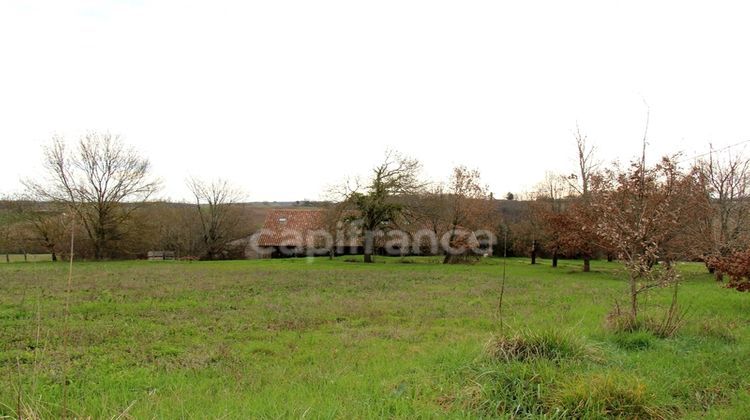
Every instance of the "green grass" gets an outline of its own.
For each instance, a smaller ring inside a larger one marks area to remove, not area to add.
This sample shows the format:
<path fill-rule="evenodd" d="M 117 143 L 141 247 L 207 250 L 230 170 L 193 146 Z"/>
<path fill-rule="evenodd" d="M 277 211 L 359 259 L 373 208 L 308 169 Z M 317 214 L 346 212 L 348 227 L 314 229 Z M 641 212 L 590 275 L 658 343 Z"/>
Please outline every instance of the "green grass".
<path fill-rule="evenodd" d="M 18 417 L 19 400 L 23 413 L 55 418 L 61 414 L 63 380 L 69 378 L 67 406 L 78 417 L 184 417 L 303 417 L 322 418 L 528 416 L 597 418 L 609 416 L 737 418 L 750 412 L 749 344 L 750 296 L 717 286 L 700 265 L 680 264 L 685 280 L 680 292 L 681 303 L 690 307 L 690 319 L 675 337 L 664 340 L 644 332 L 613 333 L 603 325 L 615 299 L 624 300 L 626 288 L 619 264 L 594 261 L 592 273 L 581 273 L 579 261 L 563 261 L 555 270 L 545 261 L 535 267 L 520 259 L 510 259 L 501 321 L 497 318 L 501 268 L 496 258 L 469 265 L 441 265 L 433 258 L 379 258 L 377 264 L 360 264 L 361 257 L 343 257 L 333 261 L 300 259 L 221 262 L 122 262 L 76 263 L 71 296 L 68 349 L 63 348 L 63 316 L 66 263 L 0 264 L 0 416 Z M 643 301 L 644 312 L 657 313 L 669 305 L 671 290 L 658 290 Z M 487 350 L 504 338 L 512 338 L 510 349 L 536 348 L 517 357 L 499 357 Z"/>

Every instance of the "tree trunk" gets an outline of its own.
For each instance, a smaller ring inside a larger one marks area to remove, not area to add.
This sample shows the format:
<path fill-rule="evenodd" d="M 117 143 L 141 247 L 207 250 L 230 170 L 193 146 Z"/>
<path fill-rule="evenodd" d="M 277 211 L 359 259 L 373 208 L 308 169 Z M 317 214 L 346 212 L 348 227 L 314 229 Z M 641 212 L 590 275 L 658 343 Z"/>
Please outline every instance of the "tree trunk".
<path fill-rule="evenodd" d="M 96 260 L 100 260 L 102 259 L 102 255 L 100 245 L 98 242 L 99 241 L 94 241 L 94 259 Z"/>
<path fill-rule="evenodd" d="M 634 322 L 637 317 L 637 312 L 638 308 L 637 301 L 637 285 L 635 279 L 631 278 L 630 281 L 631 306 L 631 315 Z"/>
<path fill-rule="evenodd" d="M 614 257 L 613 256 L 611 253 L 608 253 L 607 256 L 607 262 L 613 262 Z"/>
<path fill-rule="evenodd" d="M 335 252 L 333 248 L 332 248 L 330 249 L 329 250 L 329 260 L 333 260 L 334 258 Z"/>
<path fill-rule="evenodd" d="M 443 257 L 443 264 L 450 264 L 454 262 L 455 262 L 455 255 L 452 254 L 450 250 L 447 249 L 443 252 L 445 252 L 445 257 Z M 453 223 L 453 227 L 451 231 L 451 235 L 447 243 L 451 246 L 453 246 L 453 241 L 457 240 L 456 239 L 456 226 L 457 222 L 455 220 Z"/>
<path fill-rule="evenodd" d="M 714 271 L 715 279 L 717 282 L 723 282 L 724 276 L 722 272 L 718 270 L 716 270 Z"/>
<path fill-rule="evenodd" d="M 536 264 L 536 258 L 537 254 L 536 245 L 536 240 L 532 241 L 531 256 L 531 263 L 532 265 Z"/>
<path fill-rule="evenodd" d="M 583 272 L 590 272 L 590 262 L 591 258 L 589 257 L 584 257 L 583 262 Z"/>
<path fill-rule="evenodd" d="M 552 257 L 552 266 L 553 268 L 557 268 L 558 264 L 558 255 L 557 251 L 554 251 Z"/>
<path fill-rule="evenodd" d="M 57 256 L 55 252 L 53 251 L 51 254 L 52 261 L 55 262 L 57 261 Z"/>
<path fill-rule="evenodd" d="M 369 229 L 365 231 L 364 255 L 364 263 L 371 263 L 374 261 L 372 256 L 374 248 L 374 233 Z"/>

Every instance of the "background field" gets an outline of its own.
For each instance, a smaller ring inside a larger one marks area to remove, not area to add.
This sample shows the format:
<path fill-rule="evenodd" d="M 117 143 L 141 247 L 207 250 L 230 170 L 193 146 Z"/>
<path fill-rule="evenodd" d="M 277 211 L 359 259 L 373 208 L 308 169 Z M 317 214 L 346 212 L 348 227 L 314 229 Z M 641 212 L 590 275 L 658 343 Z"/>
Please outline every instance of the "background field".
<path fill-rule="evenodd" d="M 68 364 L 63 344 L 63 315 L 66 263 L 0 264 L 0 415 L 16 417 L 19 409 L 45 417 L 58 417 L 62 400 L 62 383 L 68 371 L 68 408 L 78 416 L 109 417 L 181 417 L 189 414 L 212 417 L 327 417 L 422 416 L 569 415 L 579 398 L 599 401 L 590 384 L 609 383 L 620 398 L 646 407 L 643 416 L 740 417 L 750 412 L 749 303 L 748 295 L 717 286 L 699 265 L 681 264 L 684 280 L 680 301 L 689 308 L 689 320 L 676 338 L 659 339 L 644 333 L 614 334 L 602 325 L 616 298 L 625 299 L 625 285 L 617 263 L 594 262 L 592 273 L 579 273 L 579 262 L 565 261 L 555 270 L 546 263 L 531 267 L 526 260 L 509 260 L 502 324 L 497 315 L 502 261 L 493 259 L 469 266 L 444 266 L 429 258 L 383 259 L 371 266 L 346 260 L 300 259 L 221 262 L 121 262 L 76 264 L 70 308 Z M 562 333 L 594 350 L 595 357 L 567 360 L 498 361 L 487 357 L 484 347 L 493 335 L 516 332 Z M 669 303 L 670 290 L 659 290 L 645 301 L 645 312 L 657 313 Z"/>
<path fill-rule="evenodd" d="M 4 263 L 11 262 L 9 263 L 22 262 L 47 262 L 52 260 L 51 254 L 26 254 L 24 257 L 24 254 L 0 254 L 0 263 Z"/>

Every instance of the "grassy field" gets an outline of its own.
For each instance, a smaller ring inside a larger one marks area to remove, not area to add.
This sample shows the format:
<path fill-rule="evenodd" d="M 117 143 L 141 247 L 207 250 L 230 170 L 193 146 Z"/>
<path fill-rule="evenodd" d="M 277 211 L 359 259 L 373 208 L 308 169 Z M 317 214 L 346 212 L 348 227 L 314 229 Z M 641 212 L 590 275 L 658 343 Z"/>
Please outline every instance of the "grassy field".
<path fill-rule="evenodd" d="M 29 262 L 50 262 L 52 259 L 51 254 L 26 254 L 24 257 L 24 254 L 0 254 L 0 264 L 2 263 Z"/>
<path fill-rule="evenodd" d="M 121 262 L 76 264 L 70 306 L 68 350 L 64 345 L 63 315 L 66 263 L 0 264 L 0 416 L 18 417 L 19 406 L 23 414 L 58 418 L 63 402 L 63 381 L 67 376 L 67 407 L 75 416 L 100 418 L 255 417 L 360 418 L 383 417 L 602 417 L 606 416 L 742 418 L 750 414 L 750 329 L 750 296 L 717 286 L 699 265 L 682 264 L 681 304 L 689 307 L 687 323 L 674 338 L 660 339 L 646 332 L 613 333 L 603 325 L 616 297 L 623 301 L 626 287 L 618 263 L 594 262 L 592 273 L 580 273 L 578 261 L 564 261 L 554 270 L 546 262 L 532 267 L 527 260 L 509 260 L 502 323 L 497 312 L 502 267 L 496 258 L 471 266 L 442 266 L 432 259 L 390 259 L 369 265 L 344 260 L 302 259 L 222 262 Z M 657 314 L 669 304 L 670 290 L 659 290 L 644 301 L 645 311 Z M 504 344 L 536 343 L 539 353 L 508 353 L 492 339 L 499 336 Z"/>

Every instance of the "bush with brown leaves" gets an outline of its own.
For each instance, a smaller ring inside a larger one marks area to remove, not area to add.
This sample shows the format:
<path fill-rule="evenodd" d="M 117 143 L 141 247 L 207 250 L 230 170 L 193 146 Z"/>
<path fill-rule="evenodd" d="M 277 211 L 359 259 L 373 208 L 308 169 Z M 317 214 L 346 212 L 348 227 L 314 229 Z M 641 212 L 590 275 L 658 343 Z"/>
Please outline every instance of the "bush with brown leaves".
<path fill-rule="evenodd" d="M 738 291 L 745 292 L 750 291 L 750 249 L 743 251 L 739 251 L 725 257 L 713 257 L 708 260 L 708 266 L 716 270 L 729 276 L 731 280 L 727 285 L 727 287 L 736 289 Z"/>

